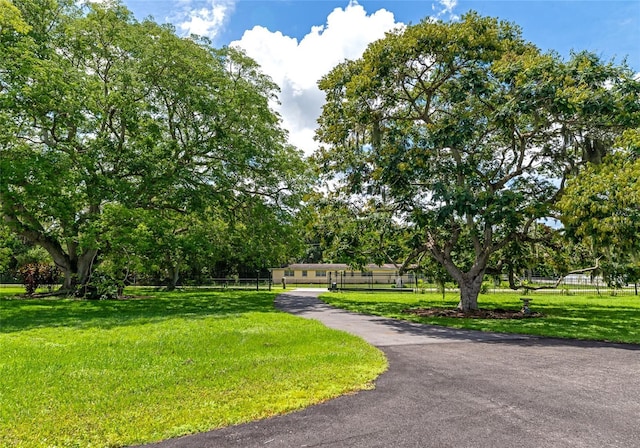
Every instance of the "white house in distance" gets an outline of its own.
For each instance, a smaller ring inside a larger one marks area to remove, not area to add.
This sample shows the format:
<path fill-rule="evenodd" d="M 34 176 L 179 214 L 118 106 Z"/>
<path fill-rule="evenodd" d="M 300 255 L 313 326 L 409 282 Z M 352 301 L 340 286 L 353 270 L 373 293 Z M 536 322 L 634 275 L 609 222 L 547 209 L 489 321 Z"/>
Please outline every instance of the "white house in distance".
<path fill-rule="evenodd" d="M 346 264 L 311 264 L 302 263 L 300 264 L 291 264 L 285 267 L 271 269 L 272 273 L 272 281 L 277 284 L 282 282 L 283 276 L 286 280 L 287 285 L 308 284 L 329 285 L 333 282 L 340 284 L 394 284 L 399 286 L 400 279 L 398 275 L 398 269 L 392 264 L 384 264 L 380 266 L 373 264 L 368 264 L 364 270 L 354 270 Z M 402 277 L 402 285 L 407 284 L 413 281 L 413 273 L 405 273 Z"/>

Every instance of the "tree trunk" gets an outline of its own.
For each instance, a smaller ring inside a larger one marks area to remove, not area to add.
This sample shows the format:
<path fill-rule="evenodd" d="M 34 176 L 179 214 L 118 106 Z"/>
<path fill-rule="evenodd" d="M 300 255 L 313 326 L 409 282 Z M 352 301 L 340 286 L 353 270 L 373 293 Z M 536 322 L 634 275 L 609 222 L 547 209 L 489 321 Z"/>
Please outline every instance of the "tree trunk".
<path fill-rule="evenodd" d="M 94 249 L 85 251 L 79 256 L 72 257 L 68 256 L 63 257 L 65 261 L 61 263 L 56 262 L 56 265 L 63 271 L 64 277 L 64 281 L 61 290 L 70 294 L 78 293 L 76 294 L 84 297 L 87 293 L 86 286 L 90 279 L 91 274 L 98 251 Z"/>
<path fill-rule="evenodd" d="M 466 312 L 478 309 L 478 296 L 480 292 L 485 272 L 487 267 L 488 253 L 485 252 L 482 257 L 477 258 L 472 268 L 468 272 L 464 272 L 454 264 L 448 256 L 444 256 L 440 253 L 436 252 L 434 257 L 446 270 L 453 279 L 458 282 L 460 290 L 460 300 L 457 307 L 462 311 Z"/>
<path fill-rule="evenodd" d="M 66 252 L 59 241 L 48 235 L 44 231 L 34 230 L 23 225 L 14 212 L 16 207 L 9 207 L 5 212 L 4 219 L 7 224 L 14 232 L 33 244 L 43 247 L 49 254 L 57 267 L 63 272 L 64 278 L 63 284 L 59 291 L 61 293 L 66 293 L 70 294 L 74 293 L 79 285 L 85 285 L 88 281 L 93 264 L 98 251 L 94 249 L 86 251 L 77 256 L 77 244 L 68 244 Z M 36 219 L 31 218 L 32 221 Z"/>
<path fill-rule="evenodd" d="M 79 284 L 83 285 L 87 283 L 90 279 L 91 273 L 98 250 L 87 250 L 78 257 L 77 266 L 77 272 Z"/>
<path fill-rule="evenodd" d="M 478 296 L 480 292 L 484 275 L 484 271 L 473 276 L 468 274 L 463 274 L 461 281 L 459 281 L 460 293 L 460 300 L 457 308 L 464 312 L 478 310 Z"/>
<path fill-rule="evenodd" d="M 62 284 L 61 291 L 66 291 L 70 292 L 74 290 L 77 283 L 77 276 L 73 272 L 72 268 L 69 266 L 61 266 L 58 263 L 57 266 L 62 270 L 64 279 Z"/>
<path fill-rule="evenodd" d="M 167 291 L 172 291 L 176 289 L 178 281 L 179 281 L 179 276 L 180 270 L 178 265 L 177 264 L 175 265 L 171 265 L 169 269 L 168 268 L 169 274 L 169 281 L 167 287 Z"/>
<path fill-rule="evenodd" d="M 97 254 L 97 250 L 88 250 L 77 257 L 76 268 L 79 290 L 75 293 L 82 297 L 92 299 L 98 299 L 98 288 L 94 285 L 89 284 L 94 263 L 95 258 Z"/>

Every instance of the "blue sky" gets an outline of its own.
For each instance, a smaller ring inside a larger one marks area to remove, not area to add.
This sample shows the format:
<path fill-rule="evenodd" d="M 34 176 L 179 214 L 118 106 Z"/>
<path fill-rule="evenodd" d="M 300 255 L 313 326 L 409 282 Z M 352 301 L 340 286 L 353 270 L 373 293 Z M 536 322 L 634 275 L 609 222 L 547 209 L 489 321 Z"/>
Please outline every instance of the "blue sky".
<path fill-rule="evenodd" d="M 323 99 L 314 83 L 332 67 L 346 58 L 357 58 L 370 42 L 383 36 L 385 31 L 404 24 L 415 23 L 429 16 L 452 21 L 469 10 L 517 23 L 522 28 L 523 36 L 543 50 L 555 50 L 566 58 L 571 50 L 588 50 L 619 63 L 625 58 L 633 71 L 640 72 L 640 0 L 575 0 L 571 1 L 549 0 L 374 0 L 344 1 L 324 0 L 122 0 L 138 19 L 152 15 L 157 22 L 172 22 L 180 35 L 192 33 L 209 36 L 216 46 L 233 45 L 243 47 L 281 87 L 280 105 L 274 106 L 283 117 L 283 124 L 289 131 L 292 143 L 309 153 L 314 149 L 313 132 Z"/>

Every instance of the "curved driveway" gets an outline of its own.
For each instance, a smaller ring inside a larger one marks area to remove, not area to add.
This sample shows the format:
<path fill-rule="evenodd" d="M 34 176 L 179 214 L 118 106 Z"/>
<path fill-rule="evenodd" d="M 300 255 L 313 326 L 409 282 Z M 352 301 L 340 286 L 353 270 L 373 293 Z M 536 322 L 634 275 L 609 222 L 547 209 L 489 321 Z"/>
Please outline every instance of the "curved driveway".
<path fill-rule="evenodd" d="M 276 298 L 277 308 L 308 318 L 318 319 L 328 326 L 356 334 L 383 350 L 389 360 L 389 370 L 378 378 L 375 389 L 341 397 L 297 412 L 260 421 L 167 441 L 149 446 L 166 447 L 411 447 L 504 448 L 527 447 L 640 447 L 640 346 L 572 341 L 447 329 L 355 314 L 329 307 L 317 299 L 318 291 L 295 290 Z"/>

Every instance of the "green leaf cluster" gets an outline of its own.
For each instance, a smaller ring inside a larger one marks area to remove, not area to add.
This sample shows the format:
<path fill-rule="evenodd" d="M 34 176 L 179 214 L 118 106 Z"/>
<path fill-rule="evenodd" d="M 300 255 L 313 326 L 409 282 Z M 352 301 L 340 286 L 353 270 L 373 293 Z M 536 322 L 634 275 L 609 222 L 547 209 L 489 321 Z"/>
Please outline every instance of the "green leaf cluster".
<path fill-rule="evenodd" d="M 619 285 L 631 281 L 637 281 L 640 277 L 640 210 L 640 159 L 631 152 L 619 152 L 609 156 L 600 164 L 592 164 L 568 182 L 566 192 L 558 204 L 567 236 L 573 240 L 583 242 L 591 247 L 596 256 L 603 258 L 602 267 L 605 278 L 613 285 Z"/>
<path fill-rule="evenodd" d="M 339 64 L 318 83 L 328 100 L 320 117 L 317 138 L 323 145 L 314 157 L 325 182 L 345 204 L 359 208 L 361 216 L 384 208 L 408 234 L 404 265 L 427 253 L 461 285 L 462 307 L 474 309 L 483 275 L 505 247 L 515 242 L 526 243 L 531 228 L 538 221 L 555 216 L 554 202 L 562 195 L 567 177 L 579 172 L 587 162 L 598 163 L 611 151 L 618 136 L 637 126 L 640 85 L 628 67 L 604 61 L 587 52 L 574 53 L 566 62 L 555 53 L 544 53 L 522 38 L 519 27 L 471 12 L 454 24 L 429 20 L 395 31 L 371 45 L 360 59 Z"/>
<path fill-rule="evenodd" d="M 180 250 L 175 249 L 176 241 L 166 244 L 159 235 L 179 234 L 185 222 L 196 227 L 193 213 L 217 213 L 215 220 L 233 220 L 237 209 L 262 207 L 275 221 L 292 220 L 308 174 L 300 152 L 286 143 L 287 137 L 269 103 L 276 93 L 276 86 L 240 49 L 215 49 L 205 40 L 178 37 L 170 25 L 160 25 L 148 19 L 138 23 L 126 7 L 117 1 L 104 3 L 89 2 L 83 5 L 69 0 L 3 0 L 8 6 L 0 17 L 0 172 L 0 212 L 12 230 L 34 244 L 42 245 L 65 273 L 67 282 L 86 283 L 92 266 L 103 261 L 107 249 L 123 242 L 116 236 L 127 228 L 128 217 L 118 231 L 119 222 L 104 214 L 119 208 L 130 210 L 140 225 L 148 221 L 153 210 L 156 245 L 172 254 L 190 252 L 199 245 L 181 238 Z M 140 253 L 148 250 L 148 238 L 142 235 Z M 196 228 L 189 235 L 203 235 Z"/>

